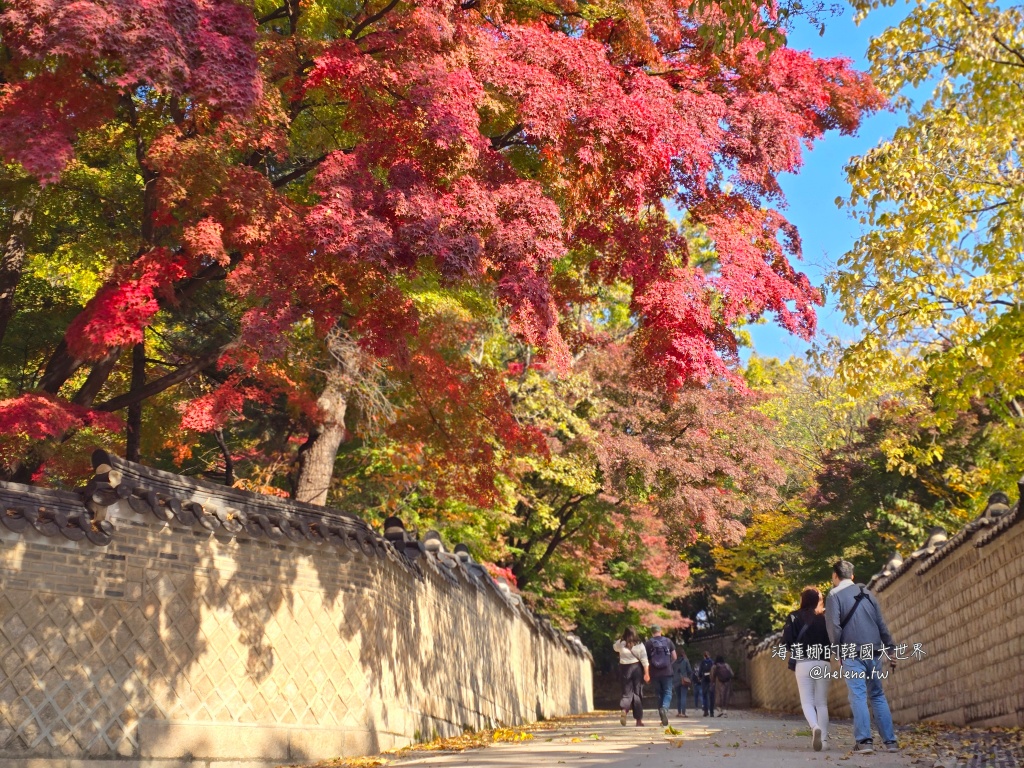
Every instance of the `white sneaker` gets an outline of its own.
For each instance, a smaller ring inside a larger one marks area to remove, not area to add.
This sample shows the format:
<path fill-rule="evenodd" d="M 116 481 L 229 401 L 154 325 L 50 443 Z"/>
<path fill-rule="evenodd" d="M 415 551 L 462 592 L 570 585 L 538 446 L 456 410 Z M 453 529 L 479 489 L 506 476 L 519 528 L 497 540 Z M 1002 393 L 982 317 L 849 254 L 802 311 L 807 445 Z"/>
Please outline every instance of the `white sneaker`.
<path fill-rule="evenodd" d="M 822 730 L 818 727 L 814 727 L 812 734 L 812 749 L 817 752 L 822 750 Z"/>
<path fill-rule="evenodd" d="M 821 751 L 825 752 L 830 751 L 830 744 L 827 740 L 823 740 L 822 743 Z"/>

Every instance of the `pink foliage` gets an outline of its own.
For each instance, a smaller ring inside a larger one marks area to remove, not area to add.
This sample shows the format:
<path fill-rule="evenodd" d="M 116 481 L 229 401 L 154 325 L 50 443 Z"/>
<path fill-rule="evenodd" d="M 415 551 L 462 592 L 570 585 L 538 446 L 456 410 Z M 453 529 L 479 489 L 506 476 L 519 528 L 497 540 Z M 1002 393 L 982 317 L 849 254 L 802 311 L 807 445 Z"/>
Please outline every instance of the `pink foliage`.
<path fill-rule="evenodd" d="M 500 566 L 490 562 L 482 562 L 481 564 L 488 572 L 495 581 L 504 580 L 508 585 L 514 589 L 517 587 L 517 579 L 510 568 Z"/>
<path fill-rule="evenodd" d="M 93 410 L 72 404 L 47 395 L 31 393 L 14 398 L 0 401 L 0 470 L 14 467 L 24 455 L 27 447 L 47 441 L 58 441 L 67 439 L 73 432 L 86 427 L 100 432 L 115 433 L 122 428 L 122 420 L 116 415 Z M 33 482 L 39 481 L 52 470 L 59 474 L 61 457 L 59 455 L 40 465 L 33 478 Z M 71 464 L 81 464 L 81 457 L 81 453 L 71 458 Z M 79 476 L 76 471 L 71 476 Z"/>
<path fill-rule="evenodd" d="M 628 602 L 628 607 L 640 614 L 639 622 L 643 627 L 658 626 L 664 631 L 689 628 L 693 624 L 692 620 L 683 616 L 677 611 L 668 609 L 663 606 L 644 600 L 636 599 Z"/>
<path fill-rule="evenodd" d="M 243 385 L 241 376 L 235 375 L 212 391 L 190 401 L 183 407 L 181 427 L 199 432 L 210 432 L 223 427 L 228 421 L 241 417 L 243 405 L 248 401 L 267 402 L 267 395 L 264 390 Z"/>
<path fill-rule="evenodd" d="M 213 259 L 223 265 L 227 265 L 229 259 L 224 242 L 224 226 L 209 216 L 201 220 L 194 225 L 184 228 L 183 239 L 190 253 L 196 257 L 205 257 Z"/>
<path fill-rule="evenodd" d="M 585 345 L 609 341 L 569 328 L 568 313 L 587 308 L 600 284 L 629 283 L 639 328 L 631 343 L 647 386 L 688 398 L 687 386 L 732 378 L 737 360 L 736 325 L 767 313 L 796 335 L 811 335 L 821 296 L 791 264 L 800 254 L 799 237 L 776 208 L 783 202 L 777 174 L 798 170 L 803 149 L 829 129 L 854 130 L 863 114 L 884 104 L 869 80 L 840 59 L 822 60 L 783 47 L 764 57 L 762 43 L 749 39 L 717 52 L 700 38 L 700 22 L 729 15 L 716 5 L 697 13 L 677 0 L 650 0 L 596 22 L 573 12 L 560 17 L 494 0 L 485 15 L 445 0 L 393 4 L 377 17 L 370 6 L 337 8 L 336 30 L 310 35 L 310 3 L 286 3 L 300 18 L 256 21 L 253 3 L 240 0 L 9 0 L 0 5 L 0 36 L 9 55 L 0 85 L 0 155 L 46 183 L 55 181 L 90 131 L 131 138 L 146 185 L 139 228 L 151 249 L 129 264 L 109 264 L 110 277 L 66 331 L 67 348 L 80 360 L 94 361 L 137 342 L 161 309 L 172 309 L 183 287 L 222 277 L 240 330 L 222 364 L 234 380 L 183 409 L 183 423 L 199 431 L 215 428 L 241 411 L 244 403 L 281 395 L 308 422 L 322 377 L 292 331 L 305 322 L 321 335 L 343 316 L 352 335 L 398 377 L 420 386 L 419 411 L 402 424 L 413 434 L 457 428 L 454 448 L 478 487 L 494 481 L 503 454 L 542 446 L 537 434 L 516 424 L 504 386 L 505 373 L 468 365 L 463 352 L 479 329 L 470 321 L 442 333 L 421 315 L 407 288 L 424 278 L 494 299 L 509 330 L 537 350 L 534 364 L 563 373 Z M 711 238 L 714 263 L 696 263 L 685 235 L 666 216 L 668 198 Z M 694 498 L 686 514 L 699 518 L 708 502 Z"/>

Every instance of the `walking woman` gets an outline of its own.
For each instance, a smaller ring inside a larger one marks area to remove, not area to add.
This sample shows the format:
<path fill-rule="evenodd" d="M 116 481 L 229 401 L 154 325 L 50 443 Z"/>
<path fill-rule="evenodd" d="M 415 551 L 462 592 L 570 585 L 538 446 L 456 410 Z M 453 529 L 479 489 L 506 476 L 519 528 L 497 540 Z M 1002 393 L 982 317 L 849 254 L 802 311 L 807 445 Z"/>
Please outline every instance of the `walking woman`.
<path fill-rule="evenodd" d="M 807 587 L 802 591 L 800 608 L 789 616 L 784 629 L 782 642 L 789 650 L 790 668 L 794 670 L 804 716 L 812 730 L 812 749 L 816 751 L 827 750 L 829 717 L 827 707 L 830 665 L 825 656 L 825 649 L 830 643 L 824 617 L 824 602 L 821 592 L 813 587 Z"/>
<path fill-rule="evenodd" d="M 678 695 L 677 717 L 687 717 L 687 700 L 691 686 L 695 677 L 694 670 L 680 643 L 678 656 L 673 665 L 673 686 Z"/>
<path fill-rule="evenodd" d="M 613 643 L 613 649 L 618 652 L 620 661 L 619 665 L 623 692 L 620 704 L 621 709 L 620 724 L 625 726 L 628 713 L 631 708 L 637 727 L 643 727 L 643 709 L 642 696 L 643 684 L 649 681 L 649 664 L 646 649 L 635 630 L 630 626 L 623 633 L 621 639 Z"/>

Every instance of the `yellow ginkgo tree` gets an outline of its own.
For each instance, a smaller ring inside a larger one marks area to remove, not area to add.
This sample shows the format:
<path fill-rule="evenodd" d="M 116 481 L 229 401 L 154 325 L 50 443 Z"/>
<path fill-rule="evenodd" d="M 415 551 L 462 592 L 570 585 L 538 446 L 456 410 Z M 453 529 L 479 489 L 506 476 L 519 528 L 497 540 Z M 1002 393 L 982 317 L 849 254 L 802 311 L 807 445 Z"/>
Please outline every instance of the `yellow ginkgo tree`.
<path fill-rule="evenodd" d="M 1021 155 L 1024 132 L 1024 9 L 988 0 L 916 0 L 906 18 L 874 39 L 868 52 L 876 82 L 908 110 L 907 126 L 847 166 L 852 192 L 844 202 L 865 229 L 853 248 L 841 259 L 831 284 L 848 319 L 864 332 L 847 353 L 843 370 L 854 391 L 882 380 L 900 382 L 908 404 L 933 413 L 936 427 L 946 428 L 978 399 L 1005 417 L 992 436 L 1005 444 L 1005 465 L 978 469 L 984 474 L 1018 475 L 1024 463 L 1024 203 L 1024 160 Z M 934 459 L 894 444 L 890 457 L 905 470 Z M 933 88 L 928 98 L 912 108 L 897 94 L 923 85 Z M 878 6 L 877 0 L 853 0 L 862 16 Z"/>

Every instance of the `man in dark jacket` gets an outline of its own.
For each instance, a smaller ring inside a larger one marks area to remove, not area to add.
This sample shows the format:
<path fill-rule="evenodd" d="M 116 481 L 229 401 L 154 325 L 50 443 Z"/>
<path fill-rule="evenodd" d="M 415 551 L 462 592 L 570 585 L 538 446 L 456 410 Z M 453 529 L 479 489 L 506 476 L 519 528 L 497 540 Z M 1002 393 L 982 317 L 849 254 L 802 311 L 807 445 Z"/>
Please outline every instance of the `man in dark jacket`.
<path fill-rule="evenodd" d="M 881 683 L 883 649 L 893 649 L 894 644 L 875 596 L 862 585 L 855 585 L 853 581 L 853 565 L 847 561 L 839 561 L 834 565 L 832 577 L 833 587 L 826 600 L 825 613 L 826 628 L 832 645 L 839 647 L 843 674 L 848 688 L 848 695 L 854 721 L 855 753 L 869 755 L 873 750 L 869 705 L 888 752 L 898 752 L 891 714 Z"/>
<path fill-rule="evenodd" d="M 714 687 L 711 678 L 711 673 L 714 663 L 709 652 L 705 651 L 704 657 L 699 664 L 697 670 L 697 674 L 701 688 L 703 703 L 703 715 L 714 717 Z"/>

